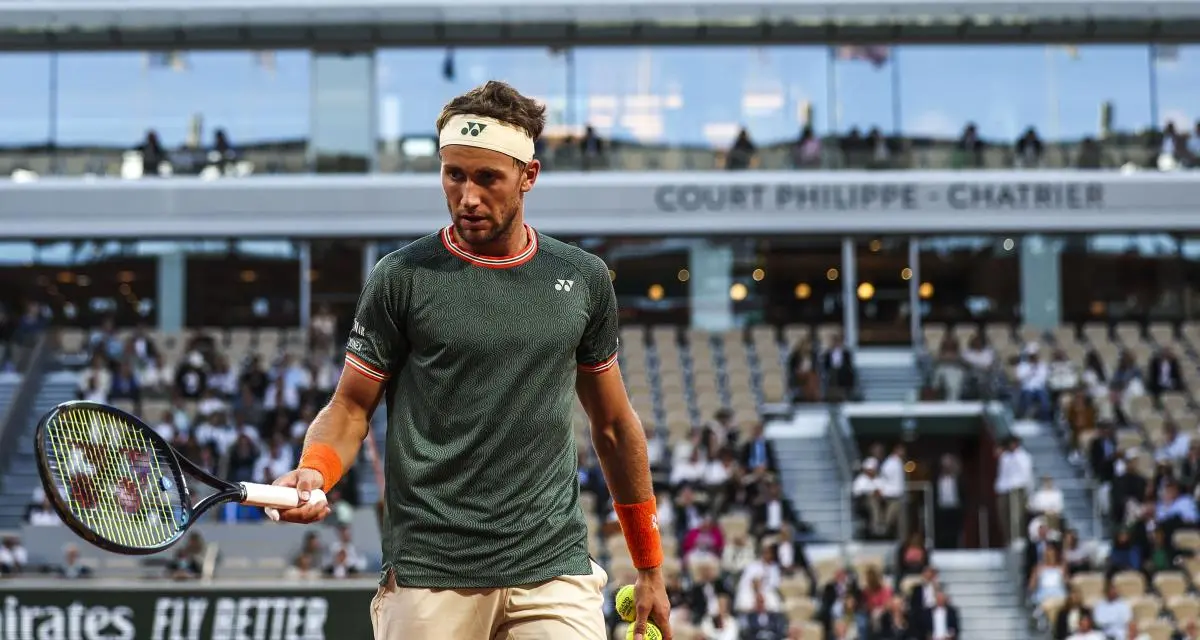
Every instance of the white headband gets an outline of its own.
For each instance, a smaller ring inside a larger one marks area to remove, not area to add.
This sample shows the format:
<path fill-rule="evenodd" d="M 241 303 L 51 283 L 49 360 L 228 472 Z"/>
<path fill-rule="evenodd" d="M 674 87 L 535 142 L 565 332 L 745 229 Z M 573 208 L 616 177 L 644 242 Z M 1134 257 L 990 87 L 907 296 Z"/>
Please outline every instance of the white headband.
<path fill-rule="evenodd" d="M 534 141 L 524 130 L 493 118 L 471 115 L 455 115 L 450 118 L 439 134 L 439 149 L 451 145 L 463 145 L 486 149 L 502 153 L 527 164 L 534 158 Z"/>

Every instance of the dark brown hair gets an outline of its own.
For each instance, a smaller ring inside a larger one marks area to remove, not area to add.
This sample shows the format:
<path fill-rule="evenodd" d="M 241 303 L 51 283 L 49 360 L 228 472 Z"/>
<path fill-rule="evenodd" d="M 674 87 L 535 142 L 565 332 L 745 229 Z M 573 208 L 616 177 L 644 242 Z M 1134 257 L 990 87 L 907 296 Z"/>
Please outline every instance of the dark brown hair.
<path fill-rule="evenodd" d="M 453 99 L 444 106 L 436 124 L 439 133 L 450 118 L 457 115 L 477 115 L 492 118 L 524 130 L 536 141 L 541 135 L 546 123 L 546 108 L 532 99 L 521 94 L 510 85 L 504 82 L 492 80 Z"/>

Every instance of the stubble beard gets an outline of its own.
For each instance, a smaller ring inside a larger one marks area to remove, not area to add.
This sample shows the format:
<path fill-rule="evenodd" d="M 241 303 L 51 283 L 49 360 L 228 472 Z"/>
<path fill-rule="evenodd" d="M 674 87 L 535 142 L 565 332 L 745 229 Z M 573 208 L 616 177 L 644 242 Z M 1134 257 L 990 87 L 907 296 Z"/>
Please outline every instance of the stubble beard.
<path fill-rule="evenodd" d="M 454 229 L 458 238 L 468 245 L 481 247 L 491 244 L 511 232 L 513 225 L 521 206 L 521 198 L 517 196 L 506 203 L 503 213 L 497 218 L 492 218 L 494 225 L 489 231 L 473 230 L 467 230 L 462 227 L 455 216 L 453 206 L 448 203 L 448 208 L 451 213 Z"/>

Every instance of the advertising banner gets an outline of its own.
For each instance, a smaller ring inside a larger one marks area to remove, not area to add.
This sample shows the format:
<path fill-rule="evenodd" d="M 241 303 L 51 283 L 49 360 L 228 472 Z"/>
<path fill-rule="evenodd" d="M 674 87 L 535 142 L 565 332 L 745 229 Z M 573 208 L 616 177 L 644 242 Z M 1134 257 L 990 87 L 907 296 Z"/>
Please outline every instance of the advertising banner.
<path fill-rule="evenodd" d="M 331 588 L 320 582 L 298 588 L 225 590 L 209 588 L 179 588 L 173 584 L 159 588 L 110 589 L 78 588 L 64 581 L 61 588 L 13 589 L 0 581 L 0 640 L 371 640 L 370 602 L 376 590 L 367 582 L 356 588 Z"/>

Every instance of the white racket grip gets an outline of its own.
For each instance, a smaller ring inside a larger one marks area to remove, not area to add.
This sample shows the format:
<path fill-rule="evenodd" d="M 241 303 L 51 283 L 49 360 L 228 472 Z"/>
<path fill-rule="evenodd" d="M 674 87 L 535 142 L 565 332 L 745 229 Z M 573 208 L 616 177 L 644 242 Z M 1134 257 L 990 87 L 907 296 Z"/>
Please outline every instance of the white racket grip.
<path fill-rule="evenodd" d="M 245 491 L 247 497 L 240 503 L 249 506 L 264 507 L 268 516 L 274 521 L 279 521 L 278 510 L 294 508 L 300 505 L 299 493 L 295 488 L 244 482 L 241 485 Z M 322 490 L 317 489 L 310 491 L 309 503 L 323 503 L 328 501 Z"/>

